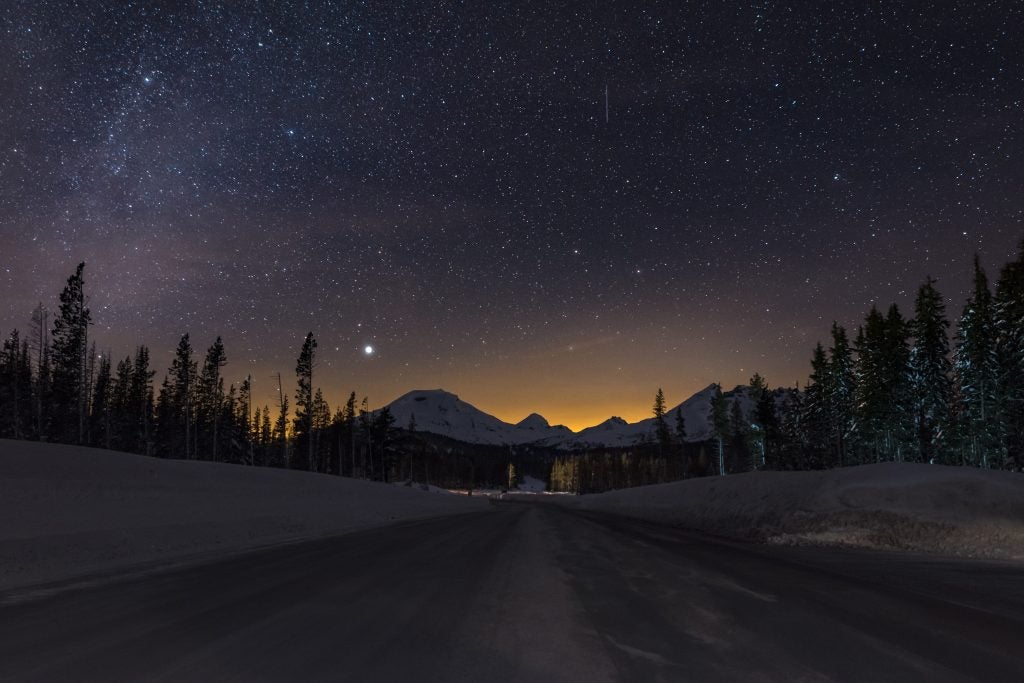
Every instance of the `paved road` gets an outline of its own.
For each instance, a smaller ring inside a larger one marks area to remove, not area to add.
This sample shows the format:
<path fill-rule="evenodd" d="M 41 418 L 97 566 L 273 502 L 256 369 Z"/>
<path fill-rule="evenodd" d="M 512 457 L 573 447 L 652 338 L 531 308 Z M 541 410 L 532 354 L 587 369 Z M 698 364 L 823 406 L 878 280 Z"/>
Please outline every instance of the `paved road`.
<path fill-rule="evenodd" d="M 863 552 L 761 547 L 718 541 L 643 523 L 571 512 L 546 504 L 505 503 L 485 512 L 358 533 L 333 539 L 269 549 L 203 564 L 141 574 L 101 577 L 89 583 L 48 592 L 0 594 L 0 680 L 152 681 L 575 681 L 848 680 L 853 681 L 1024 680 L 1024 573 L 1020 565 L 951 561 Z"/>

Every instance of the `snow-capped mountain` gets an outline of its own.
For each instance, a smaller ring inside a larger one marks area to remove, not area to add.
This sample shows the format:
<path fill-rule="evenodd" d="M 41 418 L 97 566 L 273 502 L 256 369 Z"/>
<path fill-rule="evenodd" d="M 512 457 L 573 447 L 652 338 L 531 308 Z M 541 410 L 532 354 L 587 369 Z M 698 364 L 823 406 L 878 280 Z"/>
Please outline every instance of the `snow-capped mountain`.
<path fill-rule="evenodd" d="M 553 435 L 572 434 L 572 432 L 569 428 L 562 425 L 551 426 L 544 417 L 536 413 L 532 413 L 514 426 L 517 430 L 528 433 L 535 436 L 535 440 L 546 438 L 553 438 Z"/>
<path fill-rule="evenodd" d="M 454 394 L 439 389 L 411 391 L 388 405 L 398 427 L 406 428 L 414 417 L 417 430 L 438 434 L 469 443 L 496 445 L 517 445 L 531 443 L 564 449 L 629 446 L 654 438 L 654 419 L 650 418 L 631 424 L 619 417 L 612 417 L 597 425 L 575 432 L 562 425 L 552 426 L 540 415 L 532 413 L 517 424 L 507 423 L 474 407 Z M 674 431 L 676 411 L 683 415 L 688 442 L 712 439 L 711 402 L 716 385 L 712 384 L 666 412 L 669 425 Z M 730 413 L 733 401 L 739 401 L 744 415 L 750 417 L 753 411 L 753 403 L 747 386 L 739 386 L 725 395 Z M 782 407 L 783 398 L 777 398 L 777 404 Z"/>
<path fill-rule="evenodd" d="M 411 391 L 392 402 L 388 407 L 393 416 L 397 427 L 406 428 L 414 418 L 417 430 L 438 434 L 469 443 L 500 445 L 517 445 L 555 437 L 572 432 L 563 426 L 550 426 L 545 418 L 534 413 L 517 424 L 507 423 L 459 399 L 457 395 L 439 389 Z"/>
<path fill-rule="evenodd" d="M 628 423 L 618 417 L 612 417 L 598 425 L 584 429 L 577 433 L 556 437 L 545 441 L 545 445 L 568 449 L 606 446 L 611 447 L 621 447 L 633 445 L 644 440 L 654 439 L 654 417 L 634 423 Z M 674 430 L 676 410 L 680 410 L 684 420 L 688 441 L 701 441 L 711 438 L 711 400 L 714 394 L 716 385 L 712 384 L 666 412 L 669 427 Z M 731 401 L 739 398 L 745 414 L 749 414 L 749 399 L 746 394 L 746 387 L 737 387 L 729 400 L 731 410 Z"/>

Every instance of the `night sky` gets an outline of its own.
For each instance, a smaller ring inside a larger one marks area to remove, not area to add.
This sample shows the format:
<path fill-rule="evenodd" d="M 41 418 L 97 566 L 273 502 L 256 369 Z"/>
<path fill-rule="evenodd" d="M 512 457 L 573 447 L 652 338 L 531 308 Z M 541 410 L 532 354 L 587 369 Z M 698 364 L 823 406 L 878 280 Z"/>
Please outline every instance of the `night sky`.
<path fill-rule="evenodd" d="M 967 294 L 972 254 L 978 252 L 991 273 L 1013 256 L 1024 231 L 1024 50 L 1020 50 L 1022 3 L 454 2 L 91 2 L 9 1 L 0 11 L 0 330 L 27 329 L 32 306 L 41 300 L 50 306 L 77 262 L 84 261 L 98 347 L 123 357 L 139 342 L 151 345 L 159 384 L 179 336 L 187 330 L 200 354 L 222 334 L 233 382 L 252 372 L 259 402 L 274 403 L 272 374 L 280 371 L 293 395 L 295 360 L 304 334 L 312 329 L 321 344 L 315 379 L 333 406 L 353 389 L 378 406 L 413 388 L 445 388 L 502 419 L 517 421 L 533 410 L 577 429 L 617 414 L 632 420 L 647 416 L 659 385 L 672 405 L 715 380 L 732 387 L 758 370 L 774 386 L 805 382 L 812 345 L 826 336 L 832 319 L 854 327 L 873 302 L 911 307 L 913 292 L 928 273 L 937 277 L 955 318 Z"/>

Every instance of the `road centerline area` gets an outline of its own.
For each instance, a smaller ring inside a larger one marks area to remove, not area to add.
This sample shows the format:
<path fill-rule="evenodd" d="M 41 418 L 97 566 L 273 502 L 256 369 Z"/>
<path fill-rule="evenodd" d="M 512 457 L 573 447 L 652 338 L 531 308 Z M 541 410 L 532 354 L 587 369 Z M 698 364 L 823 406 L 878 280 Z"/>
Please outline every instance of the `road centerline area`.
<path fill-rule="evenodd" d="M 1024 651 L 1017 645 L 1024 626 L 1020 575 L 1001 564 L 819 548 L 776 548 L 730 543 L 623 518 L 579 513 L 551 504 L 503 503 L 486 511 L 261 550 L 205 563 L 113 579 L 0 605 L 0 680 L 375 680 L 553 681 L 797 679 L 826 680 L 1010 680 L 1024 676 Z M 988 584 L 974 587 L 967 605 L 942 599 L 950 583 L 973 574 Z"/>

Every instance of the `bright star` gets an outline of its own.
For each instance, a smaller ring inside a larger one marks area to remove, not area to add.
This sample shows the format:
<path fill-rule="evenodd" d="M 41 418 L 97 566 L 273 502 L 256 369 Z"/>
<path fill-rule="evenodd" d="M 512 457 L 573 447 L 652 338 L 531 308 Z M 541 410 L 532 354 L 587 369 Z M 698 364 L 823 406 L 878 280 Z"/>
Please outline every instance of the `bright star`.
<path fill-rule="evenodd" d="M 369 356 L 373 354 L 375 350 L 373 346 L 371 345 L 366 345 L 363 350 L 365 355 Z"/>

